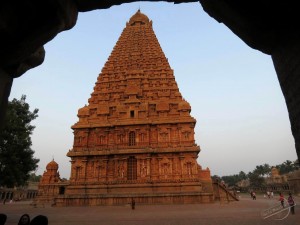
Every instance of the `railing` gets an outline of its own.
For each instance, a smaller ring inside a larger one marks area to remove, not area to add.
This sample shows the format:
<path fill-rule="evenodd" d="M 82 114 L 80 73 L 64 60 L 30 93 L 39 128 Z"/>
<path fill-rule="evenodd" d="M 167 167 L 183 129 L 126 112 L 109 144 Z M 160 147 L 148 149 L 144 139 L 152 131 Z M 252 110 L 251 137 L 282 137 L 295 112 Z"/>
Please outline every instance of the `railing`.
<path fill-rule="evenodd" d="M 217 181 L 213 181 L 214 189 L 214 191 L 215 199 L 220 201 L 220 202 L 224 201 L 227 202 L 234 201 L 239 201 L 238 197 L 236 195 L 235 191 L 233 190 L 228 189 L 228 188 Z M 225 196 L 223 195 L 221 194 L 225 194 Z"/>

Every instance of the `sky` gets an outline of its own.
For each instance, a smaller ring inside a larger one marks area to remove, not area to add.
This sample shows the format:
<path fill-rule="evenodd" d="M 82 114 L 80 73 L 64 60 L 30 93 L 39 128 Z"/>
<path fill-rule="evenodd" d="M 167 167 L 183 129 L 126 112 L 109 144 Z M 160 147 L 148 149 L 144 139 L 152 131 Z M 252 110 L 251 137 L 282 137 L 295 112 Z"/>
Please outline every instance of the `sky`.
<path fill-rule="evenodd" d="M 240 171 L 249 172 L 257 166 L 265 163 L 276 165 L 288 160 L 293 161 L 297 159 L 293 137 L 291 132 L 287 109 L 273 65 L 271 57 L 249 47 L 226 27 L 209 16 L 198 2 L 183 4 L 138 2 L 120 5 L 103 10 L 96 10 L 79 14 L 77 24 L 70 30 L 60 33 L 51 41 L 45 45 L 46 55 L 44 63 L 40 66 L 30 70 L 14 81 L 10 97 L 19 99 L 23 93 L 32 109 L 39 108 L 38 118 L 32 122 L 36 127 L 32 136 L 34 156 L 40 160 L 36 174 L 41 175 L 45 170 L 47 165 L 53 158 L 59 165 L 59 171 L 62 178 L 70 178 L 70 159 L 66 155 L 73 144 L 73 133 L 71 126 L 78 121 L 77 110 L 87 104 L 98 76 L 102 69 L 127 22 L 134 13 L 139 9 L 153 21 L 153 29 L 174 73 L 181 94 L 190 104 L 192 108 L 191 114 L 197 121 L 195 132 L 195 141 L 201 148 L 198 159 L 199 164 L 204 168 L 209 167 L 212 175 L 222 176 L 236 174 Z"/>

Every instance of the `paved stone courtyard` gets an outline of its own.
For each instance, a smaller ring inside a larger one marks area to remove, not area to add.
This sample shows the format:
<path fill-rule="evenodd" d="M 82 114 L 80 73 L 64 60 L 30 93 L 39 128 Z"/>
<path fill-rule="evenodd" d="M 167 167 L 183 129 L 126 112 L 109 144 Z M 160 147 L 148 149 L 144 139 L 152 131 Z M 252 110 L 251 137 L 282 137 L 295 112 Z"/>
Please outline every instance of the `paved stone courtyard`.
<path fill-rule="evenodd" d="M 49 220 L 49 225 L 127 225 L 134 225 L 138 224 L 145 225 L 207 225 L 232 225 L 236 224 L 241 225 L 263 225 L 267 224 L 284 225 L 300 225 L 300 207 L 297 205 L 295 209 L 296 215 L 289 215 L 286 219 L 278 221 L 270 218 L 264 220 L 261 216 L 261 212 L 276 203 L 277 198 L 271 199 L 266 199 L 259 195 L 256 201 L 245 195 L 241 197 L 239 202 L 224 203 L 176 205 L 136 205 L 136 209 L 132 210 L 129 205 L 119 206 L 76 207 L 66 207 L 60 208 L 47 205 L 45 207 L 39 206 L 35 208 L 29 204 L 31 202 L 17 202 L 9 204 L 0 204 L 0 213 L 7 213 L 8 219 L 5 225 L 16 225 L 21 215 L 25 213 L 29 214 L 31 218 L 39 214 L 46 215 Z M 299 203 L 300 198 L 296 198 L 296 203 Z"/>

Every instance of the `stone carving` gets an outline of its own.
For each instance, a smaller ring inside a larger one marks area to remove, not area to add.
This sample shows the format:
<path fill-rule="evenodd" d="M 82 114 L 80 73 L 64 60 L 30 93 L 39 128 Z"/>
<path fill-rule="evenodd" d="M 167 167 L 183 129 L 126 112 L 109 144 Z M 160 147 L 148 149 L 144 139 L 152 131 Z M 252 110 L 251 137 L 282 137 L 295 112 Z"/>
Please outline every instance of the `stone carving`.
<path fill-rule="evenodd" d="M 108 60 L 99 76 L 88 104 L 78 111 L 79 121 L 72 126 L 74 133 L 74 147 L 66 154 L 71 158 L 72 166 L 70 184 L 66 189 L 66 195 L 60 197 L 57 204 L 66 205 L 81 205 L 83 197 L 89 199 L 90 204 L 96 204 L 102 194 L 108 194 L 118 202 L 125 201 L 122 196 L 134 195 L 147 196 L 151 195 L 158 199 L 163 194 L 174 196 L 174 199 L 182 195 L 191 197 L 184 197 L 188 203 L 197 192 L 199 202 L 206 198 L 207 202 L 212 201 L 212 185 L 208 170 L 203 176 L 203 171 L 197 169 L 197 156 L 200 150 L 194 140 L 194 128 L 197 121 L 190 115 L 191 107 L 187 101 L 183 99 L 180 93 L 171 68 L 160 46 L 152 28 L 152 22 L 139 11 L 128 22 Z M 205 183 L 208 187 L 205 193 L 201 189 Z M 152 198 L 145 198 L 145 204 Z"/>
<path fill-rule="evenodd" d="M 60 176 L 58 170 L 58 165 L 53 159 L 52 161 L 48 163 L 41 179 L 38 186 L 38 194 L 36 200 L 35 198 L 35 203 L 49 203 L 49 202 L 53 203 L 53 199 L 59 194 L 60 194 L 60 190 L 64 189 L 68 184 L 68 182 L 63 182 L 60 178 Z"/>
<path fill-rule="evenodd" d="M 125 174 L 124 162 L 122 161 L 120 161 L 118 167 L 118 177 L 123 178 L 124 178 Z"/>
<path fill-rule="evenodd" d="M 147 165 L 147 161 L 145 160 L 141 160 L 141 165 L 140 166 L 141 170 L 140 168 L 141 172 L 140 170 L 141 176 L 142 177 L 146 177 L 148 172 L 147 173 L 148 170 Z"/>

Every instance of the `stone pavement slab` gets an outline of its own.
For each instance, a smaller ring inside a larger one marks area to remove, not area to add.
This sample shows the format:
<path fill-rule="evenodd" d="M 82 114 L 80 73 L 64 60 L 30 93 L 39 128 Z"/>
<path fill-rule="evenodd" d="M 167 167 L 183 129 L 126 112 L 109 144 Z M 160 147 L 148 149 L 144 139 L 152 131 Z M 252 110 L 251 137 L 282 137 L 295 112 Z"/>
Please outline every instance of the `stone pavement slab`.
<path fill-rule="evenodd" d="M 261 216 L 262 211 L 277 203 L 277 199 L 266 199 L 261 197 L 256 200 L 252 200 L 248 197 L 242 197 L 239 202 L 224 203 L 202 204 L 174 205 L 142 205 L 136 204 L 136 209 L 133 211 L 129 205 L 119 206 L 105 206 L 83 207 L 52 207 L 48 205 L 42 206 L 34 207 L 27 202 L 18 202 L 4 205 L 0 204 L 0 213 L 7 213 L 8 219 L 5 225 L 16 225 L 21 215 L 25 213 L 29 214 L 31 218 L 39 214 L 46 215 L 49 220 L 49 225 L 127 225 L 208 225 L 263 225 L 300 225 L 300 207 L 297 205 L 295 209 L 296 215 L 289 215 L 286 219 L 278 221 L 270 218 L 264 220 Z M 299 202 L 297 198 L 296 203 Z"/>

